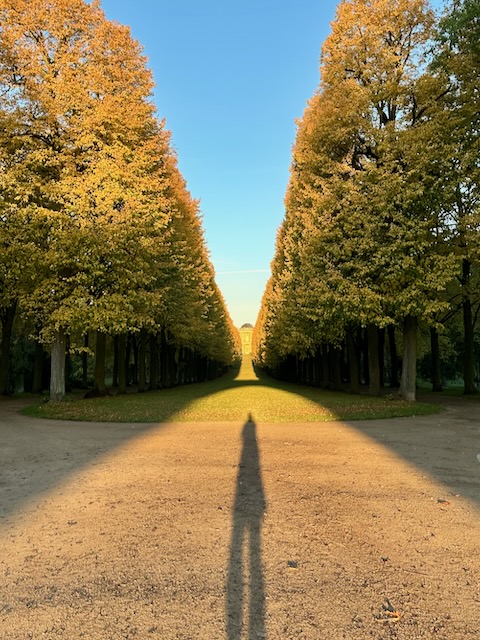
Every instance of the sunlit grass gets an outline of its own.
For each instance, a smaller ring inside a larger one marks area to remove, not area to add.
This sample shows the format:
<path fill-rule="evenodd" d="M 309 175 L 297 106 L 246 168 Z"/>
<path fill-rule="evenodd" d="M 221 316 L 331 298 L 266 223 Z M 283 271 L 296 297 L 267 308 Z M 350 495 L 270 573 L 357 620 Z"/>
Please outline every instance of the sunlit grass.
<path fill-rule="evenodd" d="M 62 403 L 46 403 L 29 407 L 24 411 L 29 415 L 48 418 L 75 420 L 123 422 L 161 422 L 174 421 L 197 422 L 217 422 L 244 421 L 249 414 L 258 422 L 318 422 L 341 419 L 346 420 L 398 417 L 433 413 L 440 410 L 437 406 L 423 403 L 408 403 L 393 397 L 381 398 L 326 391 L 315 388 L 278 382 L 265 376 L 258 378 L 252 368 L 249 360 L 244 360 L 240 371 L 230 373 L 220 379 L 214 381 L 141 394 L 133 393 L 127 395 L 85 400 L 75 399 Z"/>

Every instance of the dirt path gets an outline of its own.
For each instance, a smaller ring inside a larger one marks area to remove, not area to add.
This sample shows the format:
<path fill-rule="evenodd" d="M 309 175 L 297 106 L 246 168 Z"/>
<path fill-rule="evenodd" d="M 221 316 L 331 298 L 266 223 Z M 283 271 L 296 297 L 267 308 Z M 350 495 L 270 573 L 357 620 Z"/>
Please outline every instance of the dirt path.
<path fill-rule="evenodd" d="M 260 639 L 325 640 L 406 639 L 464 640 L 480 638 L 480 420 L 479 406 L 453 402 L 445 414 L 415 419 L 407 418 L 376 422 L 275 425 L 250 422 L 218 424 L 122 425 L 48 422 L 18 416 L 18 401 L 0 403 L 0 638 L 7 640 L 58 638 L 100 640 L 132 638 L 172 640 L 253 640 Z"/>

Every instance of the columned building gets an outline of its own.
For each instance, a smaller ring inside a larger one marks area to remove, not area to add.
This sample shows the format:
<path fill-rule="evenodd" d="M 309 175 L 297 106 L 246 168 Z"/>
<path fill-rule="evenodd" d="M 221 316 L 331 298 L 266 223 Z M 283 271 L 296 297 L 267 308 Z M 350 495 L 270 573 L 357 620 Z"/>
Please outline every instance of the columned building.
<path fill-rule="evenodd" d="M 252 342 L 253 326 L 249 323 L 245 323 L 247 324 L 243 324 L 239 331 L 241 339 L 242 351 L 242 355 L 252 355 Z"/>

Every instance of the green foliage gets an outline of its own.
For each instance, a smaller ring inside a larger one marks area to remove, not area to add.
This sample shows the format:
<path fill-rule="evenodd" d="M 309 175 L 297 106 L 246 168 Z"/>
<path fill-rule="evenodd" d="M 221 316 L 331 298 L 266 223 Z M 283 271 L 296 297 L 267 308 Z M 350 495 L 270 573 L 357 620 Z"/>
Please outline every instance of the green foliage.
<path fill-rule="evenodd" d="M 95 329 L 115 336 L 145 329 L 154 334 L 166 327 L 176 343 L 200 350 L 208 357 L 229 364 L 236 356 L 235 335 L 223 300 L 217 289 L 203 236 L 197 203 L 191 197 L 180 174 L 164 123 L 157 120 L 151 99 L 152 79 L 138 43 L 133 40 L 127 27 L 107 21 L 98 3 L 10 0 L 0 6 L 0 241 L 4 249 L 0 269 L 0 309 L 17 302 L 20 314 L 29 320 L 32 333 L 49 347 L 60 329 L 73 340 Z"/>
<path fill-rule="evenodd" d="M 435 33 L 434 15 L 424 0 L 368 1 L 352 0 L 340 2 L 331 32 L 322 49 L 321 83 L 299 123 L 292 160 L 290 180 L 285 201 L 286 214 L 278 236 L 270 283 L 266 290 L 255 333 L 255 357 L 260 364 L 273 368 L 289 355 L 312 356 L 322 344 L 340 345 L 352 327 L 402 325 L 405 319 L 414 318 L 435 326 L 453 309 L 450 292 L 466 258 L 473 264 L 478 246 L 478 201 L 476 177 L 478 165 L 477 127 L 479 108 L 474 115 L 460 95 L 478 96 L 478 81 L 476 93 L 471 91 L 473 79 L 479 76 L 471 72 L 476 53 L 475 34 L 478 26 L 478 3 L 465 0 L 462 13 L 457 3 L 451 17 L 442 22 L 442 35 L 451 48 L 433 65 L 431 44 Z M 466 33 L 461 31 L 467 14 L 473 22 Z M 452 65 L 459 55 L 465 63 L 468 48 L 468 65 Z M 455 89 L 451 77 L 462 66 Z M 455 176 L 462 172 L 465 178 L 459 183 Z"/>

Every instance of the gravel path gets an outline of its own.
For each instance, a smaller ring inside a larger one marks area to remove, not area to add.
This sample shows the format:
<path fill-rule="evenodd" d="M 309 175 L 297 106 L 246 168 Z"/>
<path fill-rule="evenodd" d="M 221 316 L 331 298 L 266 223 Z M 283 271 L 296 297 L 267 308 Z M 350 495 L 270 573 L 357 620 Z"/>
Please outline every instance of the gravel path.
<path fill-rule="evenodd" d="M 246 416 L 243 424 L 232 423 L 144 425 L 68 423 L 35 420 L 18 415 L 19 401 L 0 402 L 0 637 L 5 640 L 56 638 L 198 640 L 339 640 L 392 639 L 479 640 L 480 629 L 480 404 L 449 400 L 444 415 L 353 423 L 257 424 Z"/>

